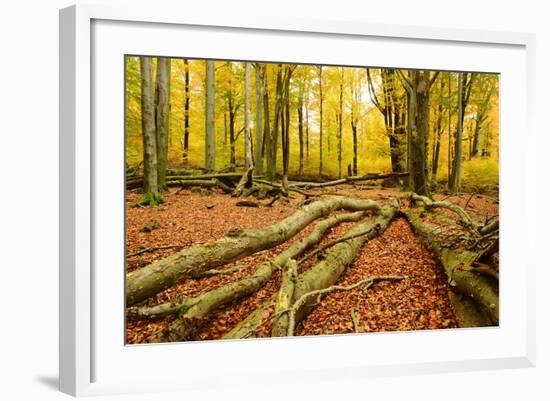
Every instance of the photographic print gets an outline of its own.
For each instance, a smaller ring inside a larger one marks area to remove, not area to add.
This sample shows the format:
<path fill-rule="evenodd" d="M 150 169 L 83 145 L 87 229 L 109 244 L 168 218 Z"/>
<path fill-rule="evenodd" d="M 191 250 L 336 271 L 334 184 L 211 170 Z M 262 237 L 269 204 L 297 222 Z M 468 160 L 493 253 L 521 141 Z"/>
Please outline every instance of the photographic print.
<path fill-rule="evenodd" d="M 390 66 L 343 66 L 126 55 L 125 60 L 125 250 L 126 344 L 328 335 L 499 326 L 499 74 L 477 72 L 401 69 Z"/>

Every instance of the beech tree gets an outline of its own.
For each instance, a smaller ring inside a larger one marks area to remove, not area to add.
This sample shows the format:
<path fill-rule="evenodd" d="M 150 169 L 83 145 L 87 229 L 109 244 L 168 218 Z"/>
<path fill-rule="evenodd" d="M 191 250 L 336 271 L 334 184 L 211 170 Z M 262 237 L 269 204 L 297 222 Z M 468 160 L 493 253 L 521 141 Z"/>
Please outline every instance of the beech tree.
<path fill-rule="evenodd" d="M 458 99 L 457 126 L 454 151 L 454 160 L 453 160 L 451 176 L 449 182 L 449 190 L 453 193 L 457 192 L 461 189 L 462 169 L 463 139 L 464 119 L 465 113 L 470 97 L 475 76 L 475 73 L 466 73 L 460 72 L 458 75 Z"/>
<path fill-rule="evenodd" d="M 140 57 L 141 87 L 141 114 L 142 126 L 143 148 L 143 163 L 144 167 L 143 188 L 144 195 L 139 203 L 144 205 L 147 204 L 155 206 L 162 201 L 159 195 L 157 159 L 157 145 L 155 121 L 155 107 L 153 87 L 153 67 L 152 58 L 148 57 Z"/>
<path fill-rule="evenodd" d="M 158 187 L 160 191 L 166 191 L 166 174 L 168 150 L 169 124 L 169 110 L 170 106 L 169 102 L 170 86 L 171 58 L 157 58 L 155 101 L 155 119 L 156 131 L 157 153 Z"/>
<path fill-rule="evenodd" d="M 213 171 L 215 168 L 216 143 L 215 138 L 215 113 L 214 109 L 215 99 L 215 68 L 214 61 L 208 60 L 206 63 L 206 78 L 205 82 L 206 92 L 205 100 L 206 104 L 205 109 L 205 166 L 208 171 Z"/>
<path fill-rule="evenodd" d="M 183 165 L 188 167 L 189 161 L 188 159 L 189 155 L 189 132 L 190 122 L 189 117 L 190 97 L 190 93 L 189 88 L 190 82 L 189 63 L 188 59 L 184 59 L 185 72 L 184 73 L 184 123 L 183 146 Z"/>
<path fill-rule="evenodd" d="M 254 164 L 252 150 L 251 122 L 250 115 L 250 63 L 245 63 L 245 80 L 244 84 L 245 88 L 245 115 L 244 119 L 245 147 L 245 152 L 246 168 L 248 169 L 253 168 Z"/>
<path fill-rule="evenodd" d="M 322 66 L 318 66 L 318 80 L 319 102 L 319 176 L 322 176 L 323 170 L 323 83 Z"/>
<path fill-rule="evenodd" d="M 262 80 L 263 82 L 262 69 L 260 63 L 255 63 L 255 79 L 256 101 L 256 118 L 255 122 L 256 144 L 255 151 L 254 170 L 257 175 L 263 175 L 263 167 L 262 152 L 264 144 L 263 141 L 262 112 Z"/>

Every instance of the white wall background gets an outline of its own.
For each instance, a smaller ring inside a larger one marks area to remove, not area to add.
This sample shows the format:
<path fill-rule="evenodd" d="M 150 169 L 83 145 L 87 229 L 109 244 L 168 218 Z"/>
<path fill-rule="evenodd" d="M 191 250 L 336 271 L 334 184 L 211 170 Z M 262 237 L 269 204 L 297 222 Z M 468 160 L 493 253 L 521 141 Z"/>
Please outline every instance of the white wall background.
<path fill-rule="evenodd" d="M 57 392 L 58 201 L 58 9 L 74 3 L 66 0 L 14 0 L 3 3 L 0 15 L 0 270 L 0 399 L 54 400 L 69 398 Z M 480 399 L 548 399 L 550 392 L 547 382 L 550 375 L 549 328 L 547 284 L 550 280 L 547 260 L 542 260 L 542 252 L 547 246 L 549 217 L 541 214 L 538 224 L 541 261 L 537 273 L 537 367 L 531 369 L 375 379 L 358 382 L 345 381 L 297 385 L 273 384 L 273 388 L 250 387 L 245 390 L 236 389 L 189 394 L 172 393 L 110 397 L 105 399 L 151 400 L 188 399 L 280 399 L 282 394 L 290 399 L 442 399 L 449 400 Z M 240 0 L 156 1 L 146 2 L 156 7 L 176 4 L 189 10 L 208 10 L 226 15 L 244 14 L 261 5 L 264 14 L 341 20 L 360 19 L 369 22 L 527 32 L 537 33 L 537 116 L 545 116 L 550 108 L 546 90 L 550 89 L 550 32 L 545 2 L 533 0 L 514 1 L 468 0 L 445 2 L 434 0 L 394 0 L 388 1 L 342 0 L 277 0 L 268 2 Z M 547 159 L 550 146 L 546 121 L 539 117 L 535 125 L 538 133 L 538 212 L 545 210 L 549 175 Z M 95 3 L 126 4 L 137 3 L 127 0 L 96 0 Z"/>

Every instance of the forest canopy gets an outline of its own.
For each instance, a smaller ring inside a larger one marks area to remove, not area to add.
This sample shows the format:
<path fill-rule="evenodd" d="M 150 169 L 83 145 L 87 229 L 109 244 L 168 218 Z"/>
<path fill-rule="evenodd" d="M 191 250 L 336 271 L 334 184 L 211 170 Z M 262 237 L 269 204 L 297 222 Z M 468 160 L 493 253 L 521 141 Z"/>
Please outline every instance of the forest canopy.
<path fill-rule="evenodd" d="M 213 66 L 213 150 L 211 163 L 215 170 L 233 171 L 246 165 L 245 123 L 246 71 L 248 65 L 249 123 L 252 151 L 257 173 L 276 176 L 284 173 L 285 152 L 288 155 L 288 175 L 332 179 L 351 175 L 422 170 L 429 187 L 458 187 L 481 191 L 495 191 L 498 187 L 498 151 L 499 135 L 498 74 L 401 70 L 389 68 L 347 67 L 227 61 L 213 61 L 173 58 L 168 59 L 167 87 L 167 167 L 206 168 L 207 63 Z M 126 158 L 128 167 L 141 166 L 144 159 L 142 125 L 140 57 L 126 56 Z M 155 95 L 158 100 L 158 68 L 160 57 L 142 57 L 150 61 Z M 413 102 L 418 116 L 413 119 L 422 138 L 414 140 L 408 116 Z M 425 83 L 429 89 L 423 93 L 418 92 Z M 288 151 L 284 148 L 288 136 Z"/>

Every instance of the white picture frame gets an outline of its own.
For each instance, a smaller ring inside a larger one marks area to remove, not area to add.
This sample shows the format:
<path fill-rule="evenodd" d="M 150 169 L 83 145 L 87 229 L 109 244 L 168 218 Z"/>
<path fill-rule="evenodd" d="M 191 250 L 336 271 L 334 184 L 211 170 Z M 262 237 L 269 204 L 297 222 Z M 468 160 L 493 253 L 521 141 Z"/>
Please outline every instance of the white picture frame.
<path fill-rule="evenodd" d="M 535 151 L 531 112 L 534 100 L 534 35 L 517 33 L 473 31 L 390 25 L 375 25 L 365 22 L 281 19 L 266 17 L 242 20 L 204 15 L 188 15 L 182 10 L 79 5 L 60 10 L 60 390 L 75 396 L 177 389 L 194 389 L 245 384 L 244 378 L 268 381 L 318 380 L 411 374 L 534 366 L 534 269 L 532 229 L 524 229 L 518 237 L 513 228 L 525 223 L 534 225 L 536 209 L 527 203 L 528 192 L 517 188 L 534 188 Z M 362 55 L 352 56 L 350 49 L 375 49 L 382 66 L 440 69 L 459 69 L 500 73 L 503 78 L 501 85 L 501 212 L 502 252 L 501 299 L 503 314 L 499 328 L 450 330 L 294 339 L 169 344 L 154 346 L 125 347 L 121 332 L 123 300 L 123 240 L 120 235 L 123 230 L 123 201 L 102 197 L 108 190 L 123 191 L 123 169 L 110 175 L 108 169 L 123 160 L 122 89 L 122 54 L 131 54 L 272 60 L 364 65 Z M 121 371 L 142 361 L 145 367 L 165 360 L 167 368 L 183 355 L 194 364 L 174 377 Z M 157 45 L 170 35 L 191 38 L 201 46 L 184 49 L 173 42 Z M 286 369 L 281 360 L 290 353 L 307 356 L 308 362 Z M 267 356 L 276 362 L 246 369 L 247 360 Z M 319 349 L 355 349 L 326 358 L 316 358 Z M 267 46 L 268 51 L 254 46 L 258 38 L 260 34 L 263 41 L 287 41 L 286 45 Z M 389 52 L 392 46 L 400 46 L 401 57 L 411 56 L 405 63 Z M 525 132 L 523 146 L 519 150 L 513 131 Z M 235 49 L 226 44 L 237 36 L 244 44 Z M 390 345 L 396 354 L 384 356 L 379 350 Z M 301 42 L 308 45 L 309 52 L 292 48 Z M 216 356 L 218 366 L 213 370 L 206 362 Z M 450 341 L 459 348 L 455 351 L 443 350 Z M 416 52 L 424 53 L 423 60 L 414 59 Z M 513 108 L 520 108 L 512 117 L 507 112 Z M 332 49 L 331 55 L 320 55 L 325 49 Z M 514 152 L 514 166 L 510 165 L 512 148 Z"/>

